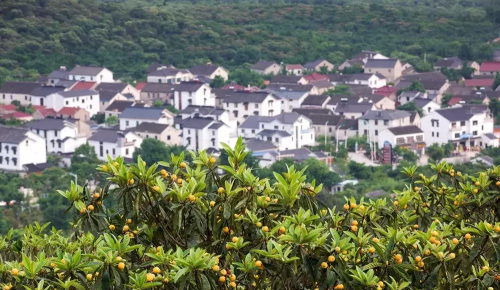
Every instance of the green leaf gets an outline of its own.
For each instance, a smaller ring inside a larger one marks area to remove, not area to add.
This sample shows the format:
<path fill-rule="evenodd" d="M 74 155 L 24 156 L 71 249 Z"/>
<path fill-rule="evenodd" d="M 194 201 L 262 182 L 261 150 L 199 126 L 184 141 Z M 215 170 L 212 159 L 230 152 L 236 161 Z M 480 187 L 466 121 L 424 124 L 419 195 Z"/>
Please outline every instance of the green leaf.
<path fill-rule="evenodd" d="M 231 216 L 231 207 L 229 202 L 227 202 L 224 204 L 224 208 L 223 215 L 225 219 L 229 219 Z"/>

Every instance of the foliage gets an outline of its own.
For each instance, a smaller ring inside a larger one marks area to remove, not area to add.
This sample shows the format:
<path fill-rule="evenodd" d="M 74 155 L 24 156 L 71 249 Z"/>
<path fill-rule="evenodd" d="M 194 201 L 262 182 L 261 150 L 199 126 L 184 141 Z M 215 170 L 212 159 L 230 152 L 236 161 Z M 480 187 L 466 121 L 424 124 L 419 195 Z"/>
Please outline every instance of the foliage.
<path fill-rule="evenodd" d="M 225 81 L 221 76 L 217 75 L 210 83 L 210 86 L 213 88 L 220 88 L 224 86 L 225 85 Z"/>
<path fill-rule="evenodd" d="M 451 143 L 447 143 L 447 144 L 440 145 L 436 144 L 432 144 L 431 146 L 426 147 L 426 152 L 433 161 L 437 162 L 444 158 L 449 156 L 454 149 L 452 144 Z"/>
<path fill-rule="evenodd" d="M 443 96 L 442 101 L 442 107 L 448 107 L 448 103 L 451 99 L 453 96 L 453 94 L 447 93 L 446 92 Z"/>
<path fill-rule="evenodd" d="M 418 156 L 412 151 L 408 149 L 399 147 L 400 146 L 396 146 L 394 149 L 398 154 L 400 156 L 404 159 L 402 160 L 415 164 L 418 160 Z"/>
<path fill-rule="evenodd" d="M 351 95 L 352 93 L 350 90 L 350 86 L 346 85 L 336 85 L 334 89 L 329 89 L 325 92 L 322 94 L 330 96 L 335 95 Z"/>
<path fill-rule="evenodd" d="M 382 199 L 375 201 L 347 197 L 342 208 L 322 208 L 314 197 L 322 187 L 306 181 L 305 170 L 298 170 L 292 166 L 281 173 L 274 172 L 275 182 L 257 178 L 243 162 L 246 154 L 240 140 L 234 149 L 224 146 L 231 166 L 220 165 L 205 152 L 191 153 L 193 161 L 186 165 L 182 153 L 170 161 L 148 166 L 139 158 L 136 165 L 124 165 L 122 158 L 112 159 L 97 168 L 110 182 L 101 192 L 94 193 L 73 183 L 68 190 L 58 192 L 72 204 L 70 212 L 75 216 L 72 238 L 68 238 L 55 229 L 48 231 L 48 224 L 27 225 L 23 237 L 16 240 L 12 231 L 0 239 L 2 287 L 34 289 L 56 288 L 61 289 L 225 289 L 231 288 L 250 289 L 382 289 L 482 289 L 499 287 L 497 253 L 500 240 L 500 224 L 496 222 L 500 168 L 491 168 L 476 175 L 462 173 L 446 163 L 432 165 L 428 176 L 421 174 L 415 166 L 401 169 L 408 180 L 408 186 L 395 194 L 394 200 Z M 118 201 L 108 208 L 102 201 L 116 197 Z M 213 173 L 220 168 L 222 175 Z M 165 170 L 158 171 L 160 164 Z"/>
<path fill-rule="evenodd" d="M 153 108 L 154 107 L 160 108 L 163 107 L 163 102 L 160 100 L 155 100 L 153 104 Z"/>
<path fill-rule="evenodd" d="M 495 76 L 495 79 L 493 84 L 492 89 L 495 90 L 500 86 L 500 73 L 497 72 Z"/>
<path fill-rule="evenodd" d="M 117 125 L 119 122 L 118 118 L 116 116 L 112 115 L 110 115 L 107 119 L 106 117 L 105 123 L 106 125 L 111 126 Z"/>
<path fill-rule="evenodd" d="M 397 108 L 398 110 L 402 110 L 407 111 L 414 112 L 416 111 L 420 116 L 421 118 L 424 114 L 422 108 L 418 107 L 415 102 L 408 102 L 403 105 L 398 106 Z"/>
<path fill-rule="evenodd" d="M 187 149 L 184 147 L 175 145 L 173 146 L 168 146 L 163 142 L 159 140 L 150 138 L 146 138 L 141 144 L 140 148 L 137 148 L 134 152 L 133 157 L 135 161 L 140 157 L 148 164 L 152 164 L 159 160 L 167 161 L 171 160 L 172 155 L 179 155 Z M 186 157 L 189 158 L 189 156 Z"/>
<path fill-rule="evenodd" d="M 69 169 L 72 173 L 77 175 L 79 179 L 79 184 L 82 185 L 87 181 L 96 180 L 99 178 L 95 173 L 95 168 L 100 161 L 97 156 L 93 147 L 87 143 L 82 145 L 76 149 L 71 160 L 71 165 Z"/>
<path fill-rule="evenodd" d="M 175 114 L 177 114 L 179 112 L 173 105 L 167 104 L 165 107 L 167 110 Z"/>
<path fill-rule="evenodd" d="M 98 113 L 97 113 L 91 117 L 91 120 L 98 124 L 103 124 L 105 120 L 105 114 L 100 112 Z"/>

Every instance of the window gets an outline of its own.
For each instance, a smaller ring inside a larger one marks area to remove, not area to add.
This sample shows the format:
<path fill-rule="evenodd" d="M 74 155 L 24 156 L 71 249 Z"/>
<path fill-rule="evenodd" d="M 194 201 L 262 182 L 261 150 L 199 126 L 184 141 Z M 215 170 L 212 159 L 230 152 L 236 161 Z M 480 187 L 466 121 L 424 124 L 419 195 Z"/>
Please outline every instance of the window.
<path fill-rule="evenodd" d="M 129 155 L 129 150 L 130 149 L 126 148 L 125 153 L 125 155 Z"/>
<path fill-rule="evenodd" d="M 64 102 L 67 104 L 65 105 L 69 105 L 69 101 Z"/>
<path fill-rule="evenodd" d="M 188 130 L 188 134 L 190 134 L 190 130 Z"/>
<path fill-rule="evenodd" d="M 139 121 L 136 121 L 136 126 L 140 125 L 139 124 Z"/>
<path fill-rule="evenodd" d="M 478 135 L 478 131 L 473 131 L 473 135 L 475 136 Z"/>
<path fill-rule="evenodd" d="M 275 142 L 279 142 L 279 138 L 277 136 L 275 139 Z"/>
<path fill-rule="evenodd" d="M 251 130 L 252 133 L 255 133 L 255 130 Z"/>
<path fill-rule="evenodd" d="M 459 138 L 460 136 L 460 134 L 459 133 L 455 133 L 454 137 L 455 135 L 455 138 Z"/>
<path fill-rule="evenodd" d="M 90 97 L 90 100 L 94 99 L 93 98 L 92 94 Z"/>
<path fill-rule="evenodd" d="M 171 136 L 169 135 L 167 135 L 167 140 L 171 140 Z"/>
<path fill-rule="evenodd" d="M 375 136 L 378 136 L 378 130 L 375 130 Z"/>
<path fill-rule="evenodd" d="M 436 132 L 436 137 L 439 137 L 439 132 Z"/>
<path fill-rule="evenodd" d="M 261 124 L 261 128 L 263 129 L 264 128 L 264 124 Z"/>
<path fill-rule="evenodd" d="M 59 141 L 58 142 L 58 148 L 61 148 L 61 143 L 63 142 Z"/>
<path fill-rule="evenodd" d="M 92 105 L 89 105 L 89 108 L 92 109 Z"/>
<path fill-rule="evenodd" d="M 368 135 L 368 131 L 365 129 L 364 131 L 364 135 Z"/>
<path fill-rule="evenodd" d="M 388 69 L 388 72 L 391 72 L 391 69 Z"/>
<path fill-rule="evenodd" d="M 465 121 L 461 121 L 460 124 L 461 126 L 465 126 Z"/>
<path fill-rule="evenodd" d="M 212 135 L 215 136 L 215 130 L 212 130 Z"/>
<path fill-rule="evenodd" d="M 158 139 L 156 135 L 153 137 L 156 139 Z"/>
<path fill-rule="evenodd" d="M 274 126 L 274 129 L 277 129 L 275 130 L 279 129 L 279 126 Z"/>
<path fill-rule="evenodd" d="M 57 137 L 58 135 L 58 131 L 56 130 L 54 130 L 54 136 Z"/>
<path fill-rule="evenodd" d="M 245 133 L 245 131 L 246 130 L 242 129 L 242 133 Z"/>
<path fill-rule="evenodd" d="M 125 121 L 127 128 L 129 125 L 129 121 L 127 119 L 126 122 Z"/>
<path fill-rule="evenodd" d="M 388 120 L 384 120 L 384 126 L 388 126 L 389 125 L 389 121 Z"/>
<path fill-rule="evenodd" d="M 25 100 L 28 100 L 28 96 L 25 96 Z"/>
<path fill-rule="evenodd" d="M 259 108 L 259 104 L 255 104 L 255 108 Z"/>
<path fill-rule="evenodd" d="M 378 125 L 378 120 L 373 121 L 375 122 L 375 125 Z"/>
<path fill-rule="evenodd" d="M 82 98 L 82 103 L 85 103 L 85 99 Z"/>
<path fill-rule="evenodd" d="M 332 132 L 332 128 L 330 126 L 329 128 L 329 132 L 331 133 Z"/>
<path fill-rule="evenodd" d="M 115 152 L 115 148 L 112 149 L 112 154 L 115 155 L 116 153 Z"/>
<path fill-rule="evenodd" d="M 432 137 L 434 137 L 434 132 L 432 132 Z"/>

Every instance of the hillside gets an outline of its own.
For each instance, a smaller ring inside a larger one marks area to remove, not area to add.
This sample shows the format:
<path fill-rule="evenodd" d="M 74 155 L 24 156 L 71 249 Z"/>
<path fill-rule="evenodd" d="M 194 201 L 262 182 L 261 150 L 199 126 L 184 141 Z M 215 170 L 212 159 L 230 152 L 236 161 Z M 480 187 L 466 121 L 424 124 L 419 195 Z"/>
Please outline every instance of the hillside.
<path fill-rule="evenodd" d="M 272 59 L 288 62 L 304 62 L 322 56 L 337 64 L 362 49 L 375 49 L 411 61 L 418 67 L 425 52 L 429 61 L 445 56 L 456 55 L 463 44 L 469 45 L 479 58 L 492 49 L 484 43 L 497 36 L 500 20 L 487 1 L 470 3 L 444 0 L 440 3 L 457 2 L 450 8 L 426 6 L 418 1 L 416 6 L 407 5 L 407 1 L 393 1 L 393 5 L 361 4 L 356 1 L 317 1 L 318 5 L 292 4 L 255 5 L 229 4 L 220 5 L 179 3 L 172 3 L 168 1 L 111 1 L 104 3 L 94 0 L 40 0 L 7 0 L 0 3 L 0 84 L 6 79 L 29 79 L 47 73 L 61 65 L 90 64 L 103 65 L 112 69 L 117 77 L 142 78 L 147 65 L 156 61 L 172 63 L 180 67 L 188 67 L 195 63 L 210 61 L 232 68 L 261 59 Z"/>

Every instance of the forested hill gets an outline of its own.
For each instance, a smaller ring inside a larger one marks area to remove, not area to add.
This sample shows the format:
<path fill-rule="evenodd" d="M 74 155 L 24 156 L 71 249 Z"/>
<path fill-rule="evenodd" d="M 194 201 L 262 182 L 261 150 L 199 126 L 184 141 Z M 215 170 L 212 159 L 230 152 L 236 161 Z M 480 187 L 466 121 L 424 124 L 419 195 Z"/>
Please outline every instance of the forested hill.
<path fill-rule="evenodd" d="M 288 62 L 304 62 L 322 56 L 337 64 L 362 49 L 378 50 L 385 54 L 396 56 L 424 69 L 423 54 L 427 53 L 427 60 L 433 61 L 440 57 L 456 55 L 465 44 L 478 60 L 493 49 L 486 42 L 498 36 L 500 25 L 500 8 L 491 4 L 490 0 L 474 1 L 442 0 L 436 3 L 453 3 L 451 7 L 426 5 L 435 1 L 382 0 L 378 5 L 371 1 L 361 5 L 359 0 L 298 1 L 318 4 L 314 5 L 298 4 L 243 4 L 233 4 L 213 5 L 209 3 L 194 5 L 187 1 L 134 0 L 118 1 L 74 0 L 1 0 L 0 8 L 0 84 L 6 79 L 29 79 L 47 73 L 61 65 L 71 67 L 77 64 L 103 65 L 112 69 L 117 78 L 125 77 L 142 78 L 147 65 L 156 61 L 171 63 L 179 67 L 188 67 L 195 63 L 214 62 L 231 68 L 262 59 L 273 59 Z"/>

